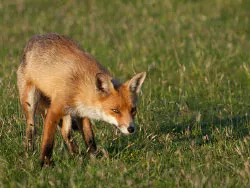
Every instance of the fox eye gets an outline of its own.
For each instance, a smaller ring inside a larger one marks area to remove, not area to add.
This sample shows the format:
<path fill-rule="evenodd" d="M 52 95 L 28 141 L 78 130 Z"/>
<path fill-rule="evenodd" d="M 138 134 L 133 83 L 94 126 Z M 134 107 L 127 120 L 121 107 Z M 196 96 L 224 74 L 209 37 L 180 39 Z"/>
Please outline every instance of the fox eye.
<path fill-rule="evenodd" d="M 117 109 L 111 109 L 114 113 L 119 114 L 120 114 L 120 111 Z"/>
<path fill-rule="evenodd" d="M 137 111 L 136 107 L 134 107 L 131 109 L 131 113 L 134 117 L 135 116 Z"/>

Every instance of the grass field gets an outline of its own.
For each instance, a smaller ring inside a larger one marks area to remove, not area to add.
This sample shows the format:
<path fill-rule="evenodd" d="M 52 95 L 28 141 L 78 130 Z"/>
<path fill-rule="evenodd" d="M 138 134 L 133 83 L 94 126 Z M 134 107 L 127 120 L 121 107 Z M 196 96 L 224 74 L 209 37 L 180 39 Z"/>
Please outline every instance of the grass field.
<path fill-rule="evenodd" d="M 248 0 L 187 0 L 141 1 L 76 1 L 58 1 L 5 0 L 0 2 L 0 129 L 0 187 L 43 187 L 47 186 L 58 187 L 205 187 L 250 187 L 250 4 Z M 57 132 L 53 156 L 56 166 L 52 168 L 40 168 L 39 158 L 42 129 L 42 120 L 38 119 L 38 130 L 35 153 L 27 153 L 24 148 L 25 134 L 25 118 L 19 103 L 16 82 L 16 70 L 26 42 L 33 34 L 54 32 L 66 35 L 78 42 L 83 48 L 94 56 L 116 77 L 124 81 L 130 78 L 134 73 L 146 71 L 147 75 L 140 97 L 136 122 L 138 132 L 131 136 L 124 136 L 112 126 L 103 122 L 95 122 L 94 130 L 98 147 L 103 153 L 103 157 L 87 158 L 85 146 L 77 131 L 74 135 L 81 147 L 81 154 L 74 156 L 69 154 L 60 134 Z"/>

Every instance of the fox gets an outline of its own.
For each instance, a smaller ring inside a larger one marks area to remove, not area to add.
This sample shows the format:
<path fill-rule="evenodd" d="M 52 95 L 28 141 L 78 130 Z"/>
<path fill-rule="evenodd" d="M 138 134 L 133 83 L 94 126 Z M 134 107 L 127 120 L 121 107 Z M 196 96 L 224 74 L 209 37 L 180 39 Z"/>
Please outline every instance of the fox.
<path fill-rule="evenodd" d="M 137 99 L 146 76 L 146 72 L 135 74 L 132 78 L 125 82 L 121 82 L 113 77 L 95 58 L 85 51 L 73 40 L 66 36 L 54 33 L 36 35 L 30 38 L 25 47 L 17 72 L 17 83 L 20 102 L 26 118 L 26 149 L 32 152 L 35 148 L 36 123 L 35 118 L 38 111 L 45 112 L 43 132 L 41 145 L 40 158 L 41 166 L 53 164 L 52 154 L 54 143 L 56 128 L 61 121 L 61 131 L 62 137 L 67 146 L 68 150 L 73 153 L 78 153 L 78 146 L 72 136 L 72 125 L 77 126 L 84 140 L 88 153 L 95 154 L 97 151 L 93 129 L 92 120 L 100 120 L 116 126 L 125 135 L 133 134 L 136 130 L 135 122 L 134 122 L 137 111 Z"/>

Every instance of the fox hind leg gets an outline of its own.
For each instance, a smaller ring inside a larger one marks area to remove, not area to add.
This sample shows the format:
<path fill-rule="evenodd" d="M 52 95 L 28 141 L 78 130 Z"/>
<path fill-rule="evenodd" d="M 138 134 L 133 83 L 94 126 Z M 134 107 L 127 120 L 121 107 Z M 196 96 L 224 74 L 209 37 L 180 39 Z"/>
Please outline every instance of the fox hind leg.
<path fill-rule="evenodd" d="M 17 72 L 17 81 L 21 105 L 26 117 L 26 123 L 27 121 L 26 130 L 26 149 L 32 151 L 35 149 L 35 135 L 36 131 L 35 126 L 35 114 L 38 103 L 38 102 L 40 95 L 39 91 L 36 88 L 31 82 L 28 82 L 24 75 L 24 71 L 25 67 L 21 64 Z"/>
<path fill-rule="evenodd" d="M 34 85 L 30 84 L 26 84 L 24 88 L 23 87 L 23 92 L 21 95 L 21 101 L 22 107 L 24 111 L 26 118 L 27 125 L 26 126 L 26 149 L 29 151 L 33 151 L 35 148 L 35 136 L 36 132 L 35 123 L 35 117 L 36 109 L 38 104 L 39 96 L 40 95 L 38 90 L 36 89 Z"/>

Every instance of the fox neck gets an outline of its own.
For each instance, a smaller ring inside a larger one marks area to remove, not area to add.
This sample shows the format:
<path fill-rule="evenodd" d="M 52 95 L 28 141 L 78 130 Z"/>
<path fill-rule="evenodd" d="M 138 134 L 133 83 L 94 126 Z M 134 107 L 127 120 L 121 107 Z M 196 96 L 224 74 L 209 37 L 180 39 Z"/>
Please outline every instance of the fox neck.
<path fill-rule="evenodd" d="M 85 76 L 85 78 L 79 79 L 77 79 L 77 92 L 75 92 L 74 101 L 73 99 L 73 104 L 69 105 L 70 106 L 67 111 L 67 113 L 73 115 L 71 116 L 87 117 L 91 119 L 98 120 L 102 120 L 109 123 L 117 126 L 119 124 L 118 123 L 115 117 L 106 114 L 102 107 L 100 103 L 100 93 L 98 93 L 96 86 L 96 79 L 90 76 L 87 79 L 85 74 L 80 76 Z M 115 88 L 116 87 L 120 84 L 120 82 L 114 79 L 107 73 L 107 76 L 109 76 L 111 81 Z M 81 80 L 85 80 L 82 83 Z"/>
<path fill-rule="evenodd" d="M 75 107 L 72 113 L 72 115 L 78 116 L 81 117 L 87 117 L 91 119 L 97 120 L 101 120 L 109 123 L 114 125 L 118 125 L 117 121 L 114 117 L 106 115 L 104 111 L 99 107 L 89 106 L 84 105 L 83 103 L 79 102 Z"/>
<path fill-rule="evenodd" d="M 83 117 L 87 117 L 94 120 L 101 120 L 109 123 L 114 125 L 118 125 L 117 121 L 114 117 L 106 115 L 101 106 L 98 102 L 99 101 L 99 97 L 95 87 L 90 87 L 94 85 L 91 85 L 87 87 L 81 87 L 81 89 L 79 90 L 74 98 L 74 102 L 66 109 L 66 113 L 71 115 L 74 116 Z"/>

